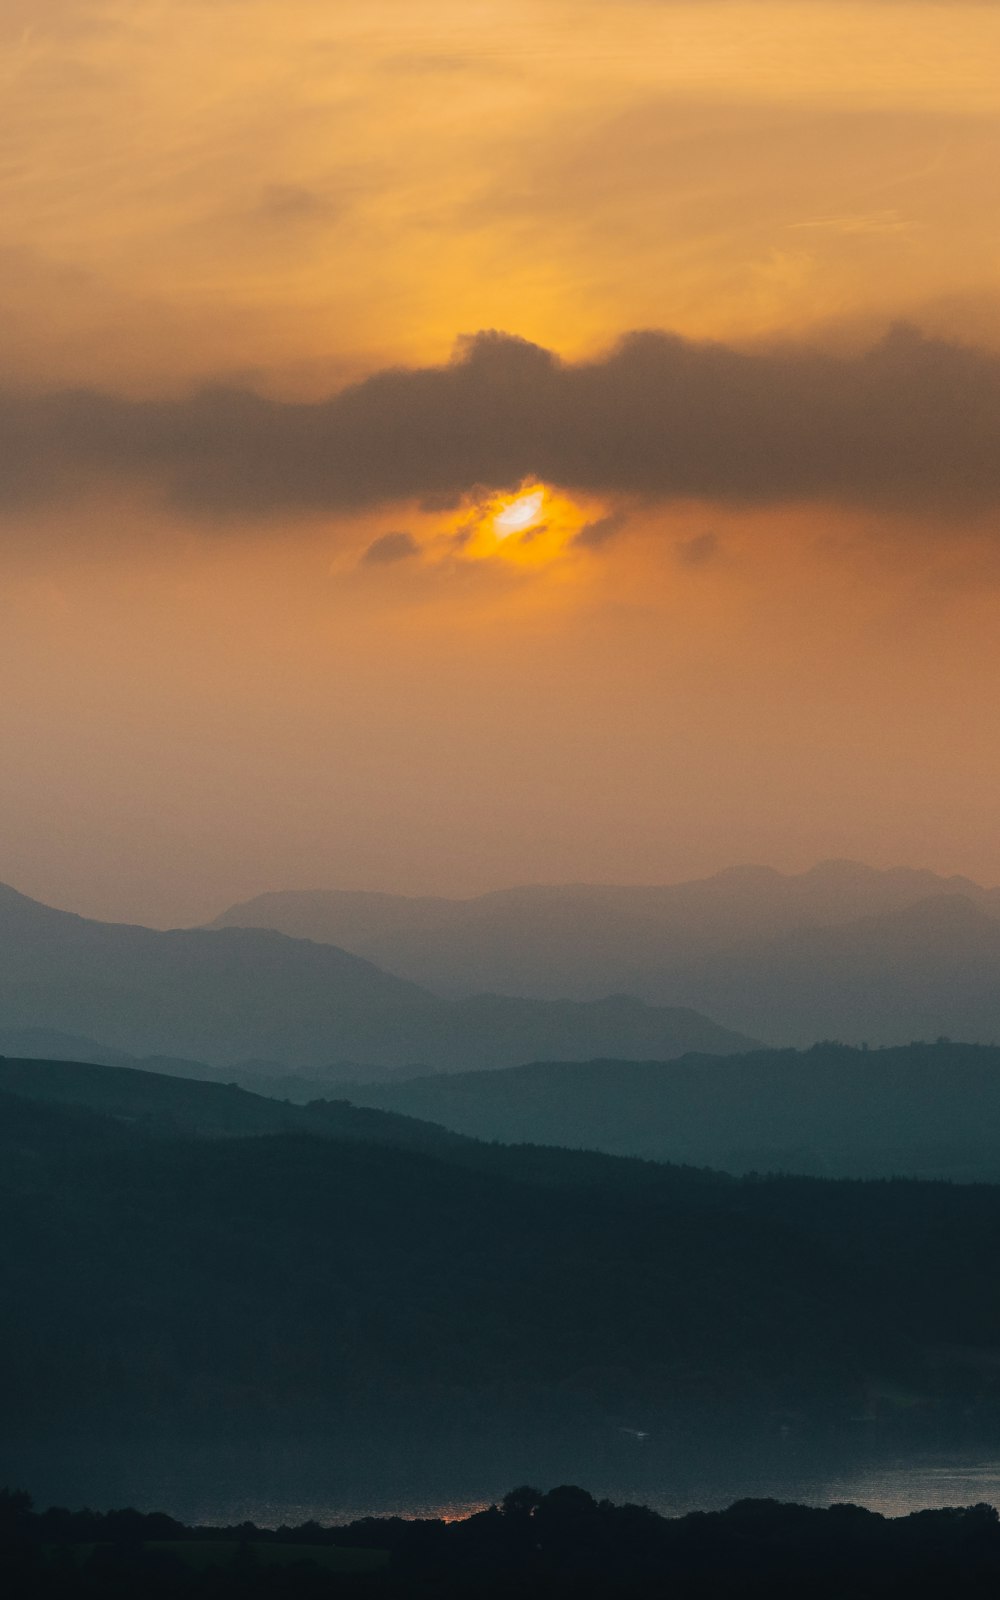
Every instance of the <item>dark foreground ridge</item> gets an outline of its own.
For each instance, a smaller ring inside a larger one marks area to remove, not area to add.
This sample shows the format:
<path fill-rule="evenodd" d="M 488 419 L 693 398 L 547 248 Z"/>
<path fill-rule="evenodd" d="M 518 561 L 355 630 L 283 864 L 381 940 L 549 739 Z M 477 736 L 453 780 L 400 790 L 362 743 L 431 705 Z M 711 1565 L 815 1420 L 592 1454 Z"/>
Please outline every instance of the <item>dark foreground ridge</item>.
<path fill-rule="evenodd" d="M 650 1446 L 717 1431 L 765 1434 L 827 1426 L 943 1447 L 1000 1439 L 1000 1282 L 990 1270 L 1000 1238 L 1000 1186 L 740 1178 L 580 1151 L 484 1145 L 402 1117 L 329 1103 L 301 1109 L 225 1087 L 78 1063 L 6 1063 L 0 1083 L 0 1481 L 32 1483 L 50 1499 L 97 1498 L 94 1450 L 112 1450 L 130 1462 L 124 1488 L 101 1497 L 137 1496 L 165 1455 L 192 1462 L 198 1447 L 317 1450 L 355 1481 L 361 1468 L 382 1470 L 392 1442 L 419 1440 L 424 1464 L 432 1447 L 448 1458 L 474 1445 L 504 1476 L 591 1476 L 593 1456 L 641 1430 Z M 201 1470 L 203 1486 L 226 1476 L 219 1466 Z M 497 1455 L 505 1439 L 522 1453 Z M 69 1471 L 83 1449 L 90 1465 Z"/>
<path fill-rule="evenodd" d="M 235 1527 L 189 1527 L 162 1513 L 33 1510 L 27 1494 L 0 1492 L 0 1579 L 10 1600 L 110 1600 L 114 1597 L 236 1596 L 499 1596 L 667 1595 L 702 1600 L 736 1597 L 859 1597 L 988 1596 L 1000 1586 L 1000 1528 L 996 1510 L 987 1505 L 924 1511 L 893 1520 L 852 1504 L 822 1509 L 767 1500 L 743 1500 L 720 1512 L 700 1512 L 669 1520 L 642 1506 L 597 1501 L 583 1489 L 566 1485 L 544 1493 L 522 1486 L 497 1505 L 457 1521 L 372 1518 L 328 1529 L 314 1522 L 271 1530 L 245 1523 Z"/>

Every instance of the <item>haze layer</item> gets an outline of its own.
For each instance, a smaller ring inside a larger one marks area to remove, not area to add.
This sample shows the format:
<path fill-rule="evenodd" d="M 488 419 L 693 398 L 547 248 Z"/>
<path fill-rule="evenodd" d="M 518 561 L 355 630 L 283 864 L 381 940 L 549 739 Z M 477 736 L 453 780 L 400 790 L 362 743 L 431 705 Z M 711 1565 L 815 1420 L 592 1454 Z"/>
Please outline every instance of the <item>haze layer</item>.
<path fill-rule="evenodd" d="M 375 0 L 356 8 L 311 1 L 2 0 L 4 87 L 0 528 L 4 542 L 2 876 L 36 896 L 97 916 L 192 922 L 266 887 L 330 885 L 460 894 L 525 879 L 667 880 L 754 858 L 791 870 L 835 854 L 998 878 L 994 809 L 1000 303 L 995 289 L 1000 17 L 993 5 L 753 0 Z"/>

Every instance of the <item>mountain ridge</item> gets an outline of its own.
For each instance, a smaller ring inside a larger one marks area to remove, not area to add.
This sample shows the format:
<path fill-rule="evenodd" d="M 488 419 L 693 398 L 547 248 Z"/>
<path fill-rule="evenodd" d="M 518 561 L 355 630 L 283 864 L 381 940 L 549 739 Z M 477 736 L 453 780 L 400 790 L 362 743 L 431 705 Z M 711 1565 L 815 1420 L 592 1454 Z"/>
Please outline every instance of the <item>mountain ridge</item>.
<path fill-rule="evenodd" d="M 664 886 L 565 885 L 500 891 L 465 901 L 421 901 L 365 900 L 365 918 L 342 930 L 355 937 L 357 950 L 399 972 L 451 995 L 466 996 L 482 988 L 540 996 L 567 995 L 582 1000 L 610 992 L 631 994 L 650 1003 L 694 1007 L 740 1033 L 801 1047 L 827 1036 L 889 1044 L 940 1033 L 987 1041 L 1000 1035 L 1000 950 L 994 935 L 1000 927 L 1000 893 L 965 878 L 906 868 L 877 870 L 852 861 L 831 860 L 796 876 L 765 867 L 737 866 L 705 879 Z M 334 892 L 271 894 L 232 909 L 213 925 L 266 922 L 320 937 L 344 922 L 344 897 Z M 918 948 L 950 903 L 953 928 L 965 931 L 967 980 L 957 986 L 951 981 L 948 951 L 942 943 L 938 976 Z M 850 969 L 847 951 L 864 946 L 894 997 L 891 1013 L 879 1014 L 869 973 Z M 900 934 L 913 931 L 914 948 L 908 951 Z"/>
<path fill-rule="evenodd" d="M 1000 1188 L 982 1185 L 825 1183 L 806 1179 L 743 1180 L 578 1152 L 443 1140 L 434 1148 L 401 1148 L 370 1123 L 374 1138 L 314 1137 L 301 1126 L 239 1137 L 191 1136 L 176 1124 L 154 1131 L 130 1114 L 47 1101 L 36 1063 L 17 1068 L 44 1098 L 4 1097 L 0 1110 L 0 1274 L 8 1288 L 0 1318 L 0 1384 L 6 1461 L 22 1450 L 58 1469 L 70 1438 L 84 1433 L 90 1454 L 119 1450 L 162 1470 L 163 1451 L 227 1439 L 237 1448 L 316 1450 L 352 1469 L 362 1442 L 381 1465 L 398 1440 L 477 1441 L 485 1456 L 531 1435 L 603 1449 L 626 1429 L 650 1430 L 676 1458 L 678 1430 L 770 1428 L 789 1414 L 850 1423 L 874 1383 L 894 1383 L 921 1397 L 932 1427 L 968 1428 L 964 1405 L 972 1382 L 986 1421 L 1000 1414 L 994 1371 L 998 1288 L 983 1266 L 1000 1224 Z M 79 1064 L 76 1087 L 81 1096 L 179 1094 L 239 1111 L 247 1097 Z M 943 1342 L 972 1352 L 941 1365 Z"/>
<path fill-rule="evenodd" d="M 109 1052 L 207 1061 L 213 1068 L 250 1060 L 275 1061 L 290 1069 L 384 1070 L 504 1065 L 554 1052 L 576 1056 L 582 1039 L 594 1039 L 598 1049 L 673 1055 L 695 1048 L 731 1050 L 751 1047 L 754 1041 L 698 1016 L 691 1007 L 671 1008 L 605 998 L 587 1004 L 480 995 L 460 1001 L 444 998 L 339 947 L 256 928 L 154 930 L 126 924 L 101 923 L 43 906 L 10 889 L 0 893 L 0 1018 L 6 1028 L 97 1040 Z"/>
<path fill-rule="evenodd" d="M 710 1168 L 739 1175 L 755 1171 L 854 1179 L 928 1178 L 1000 1183 L 1000 1048 L 944 1042 L 868 1050 L 830 1043 L 808 1049 L 752 1052 L 729 1058 L 690 1056 L 672 1062 L 605 1060 L 534 1063 L 489 1073 L 417 1078 L 384 1085 L 340 1085 L 337 1092 L 352 1102 L 422 1118 L 477 1139 L 593 1148 L 617 1155 Z"/>

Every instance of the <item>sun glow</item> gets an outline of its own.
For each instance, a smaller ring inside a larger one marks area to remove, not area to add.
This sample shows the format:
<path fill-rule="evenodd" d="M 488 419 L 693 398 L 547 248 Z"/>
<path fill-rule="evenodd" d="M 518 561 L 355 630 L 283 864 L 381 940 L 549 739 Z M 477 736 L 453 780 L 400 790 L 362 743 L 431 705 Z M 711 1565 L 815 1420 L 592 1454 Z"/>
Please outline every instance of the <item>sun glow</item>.
<path fill-rule="evenodd" d="M 501 539 L 508 538 L 513 534 L 526 532 L 537 522 L 542 512 L 546 493 L 540 488 L 520 495 L 502 508 L 493 516 L 493 529 Z"/>
<path fill-rule="evenodd" d="M 482 561 L 500 560 L 505 564 L 524 569 L 542 569 L 561 562 L 572 550 L 577 536 L 586 525 L 606 515 L 606 507 L 572 499 L 549 486 L 530 479 L 513 492 L 486 492 L 464 507 L 451 529 L 452 548 L 461 560 Z"/>

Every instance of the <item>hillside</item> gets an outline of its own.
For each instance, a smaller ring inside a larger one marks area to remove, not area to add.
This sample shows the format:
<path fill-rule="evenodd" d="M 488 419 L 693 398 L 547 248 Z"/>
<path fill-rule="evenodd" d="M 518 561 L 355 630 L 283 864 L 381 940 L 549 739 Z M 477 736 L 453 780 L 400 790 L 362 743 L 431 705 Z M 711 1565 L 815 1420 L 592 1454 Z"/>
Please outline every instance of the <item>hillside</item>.
<path fill-rule="evenodd" d="M 484 1143 L 405 1114 L 354 1105 L 343 1099 L 320 1099 L 301 1105 L 256 1094 L 234 1084 L 222 1084 L 137 1068 L 30 1059 L 0 1059 L 0 1155 L 12 1162 L 26 1149 L 42 1153 L 52 1141 L 67 1151 L 75 1139 L 119 1150 L 124 1140 L 237 1139 L 287 1133 L 418 1150 L 459 1165 L 545 1185 L 624 1188 L 728 1182 L 721 1173 L 619 1158 L 598 1151 L 520 1146 L 515 1149 Z"/>
<path fill-rule="evenodd" d="M 624 1403 L 620 1391 L 668 1391 L 682 1403 L 681 1376 L 694 1360 L 708 1371 L 729 1372 L 747 1396 L 813 1386 L 819 1351 L 835 1356 L 840 1383 L 849 1388 L 851 1366 L 878 1337 L 845 1303 L 841 1269 L 808 1254 L 780 1220 L 736 1222 L 670 1198 L 634 1200 L 625 1192 L 535 1184 L 386 1146 L 287 1135 L 221 1140 L 140 1140 L 134 1149 L 60 1152 L 44 1183 L 3 1170 L 0 1271 L 8 1288 L 0 1318 L 0 1392 L 6 1432 L 60 1431 L 70 1418 L 104 1435 L 110 1422 L 122 1428 L 135 1409 L 161 1427 L 261 1429 L 285 1424 L 314 1432 L 342 1423 L 426 1422 L 443 1408 L 448 1425 L 475 1411 L 524 1416 L 539 1403 L 570 1413 Z M 62 1128 L 67 1112 L 50 1108 Z"/>
<path fill-rule="evenodd" d="M 472 993 L 487 988 L 503 993 L 584 996 L 632 989 L 629 982 L 689 956 L 721 952 L 750 940 L 768 941 L 803 928 L 837 926 L 899 910 L 924 899 L 959 895 L 1000 920 L 1000 890 L 985 889 L 968 879 L 903 868 L 882 871 L 851 861 L 828 861 L 800 874 L 784 874 L 767 867 L 735 866 L 710 877 L 661 886 L 628 886 L 593 884 L 535 885 L 497 891 L 463 900 L 344 891 L 290 891 L 266 893 L 225 910 L 210 926 L 271 928 L 296 937 L 339 945 L 432 987 Z"/>
<path fill-rule="evenodd" d="M 693 1057 L 672 1063 L 601 1060 L 578 1063 L 542 1063 L 498 1072 L 415 1079 L 390 1085 L 343 1085 L 340 1092 L 353 1101 L 426 1119 L 475 1138 L 593 1148 L 622 1155 L 709 1166 L 731 1172 L 784 1171 L 841 1177 L 922 1176 L 1000 1182 L 1000 1049 L 943 1043 L 867 1051 L 826 1044 L 806 1051 L 755 1052 L 724 1060 Z"/>
<path fill-rule="evenodd" d="M 223 1065 L 182 1057 L 159 1055 L 135 1055 L 103 1045 L 92 1039 L 40 1027 L 5 1028 L 0 1022 L 0 1056 L 8 1059 L 125 1066 L 153 1074 L 240 1085 L 256 1093 L 281 1100 L 290 1099 L 303 1103 L 323 1096 L 330 1088 L 331 1074 L 321 1068 L 295 1072 L 279 1062 L 257 1059 L 232 1061 Z M 394 1069 L 403 1075 L 413 1075 L 404 1067 Z M 386 1068 L 385 1075 L 391 1075 L 393 1069 Z"/>
<path fill-rule="evenodd" d="M 863 918 L 841 926 L 805 929 L 772 941 L 752 943 L 678 967 L 672 991 L 692 1004 L 716 1006 L 717 1014 L 770 1038 L 802 1045 L 833 1036 L 852 1043 L 888 1044 L 943 1035 L 988 1043 L 1000 1040 L 1000 921 L 963 895 L 938 895 L 880 915 Z"/>
<path fill-rule="evenodd" d="M 485 988 L 502 993 L 583 999 L 612 992 L 632 994 L 650 1003 L 693 1006 L 738 1031 L 776 1043 L 805 1045 L 825 1036 L 887 1044 L 944 1033 L 988 1043 L 1000 1034 L 1000 893 L 967 880 L 907 869 L 878 871 L 853 862 L 825 862 L 801 875 L 784 875 L 767 868 L 738 867 L 703 880 L 652 888 L 581 885 L 521 888 L 459 902 L 334 892 L 268 894 L 228 910 L 214 926 L 265 926 L 341 945 L 440 991 L 462 996 Z"/>
<path fill-rule="evenodd" d="M 657 1008 L 611 999 L 583 1007 L 576 1003 L 482 997 L 450 1002 L 338 948 L 256 929 L 158 931 L 125 925 L 99 923 L 41 905 L 0 886 L 0 1013 L 5 1031 L 36 1030 L 97 1040 L 106 1058 L 158 1056 L 202 1060 L 216 1068 L 253 1059 L 317 1072 L 338 1064 L 377 1073 L 401 1067 L 441 1069 L 501 1066 L 553 1053 L 577 1055 L 585 1039 L 595 1048 L 638 1057 L 746 1048 L 752 1042 L 684 1008 Z"/>
<path fill-rule="evenodd" d="M 911 1184 L 859 1185 L 786 1180 L 742 1182 L 543 1150 L 474 1150 L 457 1140 L 430 1151 L 298 1132 L 196 1139 L 71 1107 L 8 1095 L 0 1107 L 0 1269 L 6 1290 L 0 1310 L 0 1477 L 21 1478 L 23 1460 L 60 1462 L 71 1438 L 85 1435 L 89 1452 L 191 1450 L 198 1441 L 268 1449 L 321 1447 L 343 1466 L 405 1438 L 448 1449 L 532 1438 L 611 1440 L 636 1427 L 668 1441 L 681 1429 L 773 1427 L 776 1415 L 847 1420 L 892 1385 L 928 1402 L 934 1430 L 947 1429 L 975 1385 L 981 1429 L 1000 1428 L 1000 1398 L 993 1370 L 1000 1289 L 983 1267 L 1000 1235 L 1000 1189 Z"/>
<path fill-rule="evenodd" d="M 552 1600 L 553 1595 L 638 1597 L 667 1593 L 675 1600 L 746 1600 L 756 1597 L 863 1595 L 873 1600 L 948 1595 L 950 1600 L 981 1600 L 1000 1583 L 1000 1526 L 995 1508 L 985 1504 L 939 1508 L 890 1517 L 853 1503 L 819 1506 L 746 1496 L 725 1508 L 665 1517 L 641 1502 L 619 1504 L 566 1482 L 546 1492 L 524 1484 L 465 1516 L 366 1516 L 332 1526 L 311 1519 L 277 1529 L 245 1520 L 235 1525 L 186 1524 L 162 1510 L 35 1508 L 26 1492 L 0 1490 L 0 1577 L 11 1600 L 99 1600 L 125 1594 L 176 1600 L 221 1593 L 234 1600 L 281 1594 L 282 1600 L 310 1600 L 334 1592 L 343 1600 L 417 1600 L 430 1592 L 440 1600 L 483 1600 L 514 1593 L 522 1600 Z"/>
<path fill-rule="evenodd" d="M 113 1125 L 116 1144 L 125 1130 L 149 1141 L 184 1137 L 211 1138 L 248 1138 L 271 1134 L 293 1133 L 438 1151 L 473 1143 L 436 1125 L 391 1112 L 356 1107 L 344 1101 L 322 1101 L 306 1108 L 254 1094 L 235 1084 L 221 1084 L 156 1073 L 136 1068 L 74 1062 L 0 1058 L 0 1092 L 9 1117 L 16 1102 L 20 1129 L 26 1116 L 25 1105 L 57 1109 L 65 1116 L 80 1122 L 80 1112 L 93 1137 Z"/>

